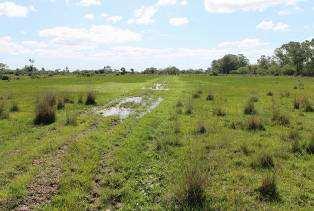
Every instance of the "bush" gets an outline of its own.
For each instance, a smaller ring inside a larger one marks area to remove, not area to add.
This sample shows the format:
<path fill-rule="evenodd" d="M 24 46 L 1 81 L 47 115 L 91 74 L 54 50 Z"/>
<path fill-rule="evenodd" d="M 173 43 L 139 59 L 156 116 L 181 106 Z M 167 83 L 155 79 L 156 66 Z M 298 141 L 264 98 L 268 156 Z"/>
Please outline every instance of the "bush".
<path fill-rule="evenodd" d="M 19 110 L 19 108 L 16 102 L 13 102 L 10 108 L 10 111 L 13 112 L 18 112 Z"/>
<path fill-rule="evenodd" d="M 247 121 L 247 129 L 250 130 L 256 131 L 259 130 L 264 130 L 264 127 L 260 117 L 255 115 L 255 116 L 248 117 L 250 118 Z"/>
<path fill-rule="evenodd" d="M 249 115 L 253 115 L 257 114 L 257 112 L 255 108 L 254 103 L 252 100 L 249 100 L 245 106 L 244 110 L 244 114 Z"/>
<path fill-rule="evenodd" d="M 263 180 L 261 185 L 258 189 L 258 190 L 260 194 L 260 199 L 266 201 L 278 201 L 279 199 L 279 192 L 278 192 L 276 180 L 274 176 L 268 176 L 264 179 Z"/>
<path fill-rule="evenodd" d="M 301 145 L 299 140 L 294 140 L 296 141 L 293 141 L 291 145 L 291 149 L 293 153 L 302 153 L 303 148 L 302 145 Z"/>
<path fill-rule="evenodd" d="M 293 141 L 297 141 L 301 139 L 300 134 L 298 130 L 290 130 L 287 136 L 287 139 Z"/>
<path fill-rule="evenodd" d="M 54 107 L 55 99 L 54 95 L 48 94 L 46 94 L 42 99 L 38 100 L 36 107 L 34 123 L 36 125 L 48 125 L 53 123 L 56 119 L 55 109 Z"/>
<path fill-rule="evenodd" d="M 96 105 L 97 103 L 96 102 L 96 98 L 95 93 L 90 91 L 90 92 L 87 93 L 86 102 L 85 100 L 85 105 Z"/>
<path fill-rule="evenodd" d="M 288 116 L 279 112 L 278 110 L 274 110 L 272 116 L 272 120 L 271 118 L 272 122 L 273 122 L 278 125 L 288 127 L 290 124 L 290 120 Z"/>
<path fill-rule="evenodd" d="M 209 92 L 206 98 L 207 101 L 213 101 L 214 99 L 214 95 L 210 92 Z"/>

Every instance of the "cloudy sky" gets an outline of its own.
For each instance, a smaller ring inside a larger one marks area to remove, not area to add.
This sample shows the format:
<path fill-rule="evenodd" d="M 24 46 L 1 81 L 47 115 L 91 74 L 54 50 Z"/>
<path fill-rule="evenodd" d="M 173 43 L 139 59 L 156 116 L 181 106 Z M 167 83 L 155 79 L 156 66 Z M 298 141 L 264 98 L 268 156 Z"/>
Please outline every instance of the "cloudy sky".
<path fill-rule="evenodd" d="M 291 40 L 300 41 L 314 37 L 314 2 L 310 0 L 0 0 L 0 61 L 5 63 L 14 68 L 27 64 L 28 58 L 33 58 L 37 67 L 58 68 L 63 68 L 67 65 L 70 69 L 83 68 L 100 68 L 106 65 L 110 65 L 116 68 L 124 66 L 128 68 L 142 69 L 149 66 L 162 67 L 173 65 L 183 68 L 205 68 L 209 66 L 212 60 L 227 53 L 242 53 L 249 57 L 253 63 L 260 54 L 271 55 L 274 49 L 283 43 Z"/>

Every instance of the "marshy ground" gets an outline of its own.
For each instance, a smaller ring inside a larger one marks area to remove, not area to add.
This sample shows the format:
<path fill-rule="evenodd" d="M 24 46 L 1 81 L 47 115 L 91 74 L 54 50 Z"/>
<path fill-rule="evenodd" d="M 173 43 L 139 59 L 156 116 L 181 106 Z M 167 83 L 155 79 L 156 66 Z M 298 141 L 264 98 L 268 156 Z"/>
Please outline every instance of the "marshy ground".
<path fill-rule="evenodd" d="M 212 77 L 204 75 L 164 76 L 130 75 L 124 76 L 108 76 L 87 77 L 61 76 L 34 79 L 24 78 L 0 83 L 0 209 L 86 209 L 173 209 L 177 208 L 218 209 L 313 209 L 314 205 L 314 79 L 297 77 L 264 77 L 222 76 Z M 117 116 L 120 110 L 127 111 L 127 115 Z"/>

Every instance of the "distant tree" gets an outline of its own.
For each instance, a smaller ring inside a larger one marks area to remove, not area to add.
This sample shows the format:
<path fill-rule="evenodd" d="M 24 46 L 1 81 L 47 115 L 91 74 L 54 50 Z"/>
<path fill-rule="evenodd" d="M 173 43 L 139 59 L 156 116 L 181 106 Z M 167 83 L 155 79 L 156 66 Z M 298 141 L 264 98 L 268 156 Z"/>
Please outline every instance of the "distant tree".
<path fill-rule="evenodd" d="M 3 63 L 0 63 L 0 72 L 2 72 L 6 70 L 7 69 L 7 65 Z"/>
<path fill-rule="evenodd" d="M 279 62 L 282 67 L 285 65 L 293 65 L 296 69 L 297 74 L 301 74 L 302 69 L 303 70 L 307 58 L 306 51 L 307 53 L 306 44 L 297 42 L 290 42 L 288 43 L 283 45 L 275 50 L 275 55 Z"/>
<path fill-rule="evenodd" d="M 257 60 L 257 64 L 262 68 L 267 70 L 268 69 L 269 69 L 272 64 L 272 58 L 264 55 L 263 55 Z"/>
<path fill-rule="evenodd" d="M 244 67 L 249 65 L 249 60 L 243 55 L 241 54 L 237 55 L 229 54 L 221 58 L 222 59 L 214 60 L 212 63 L 212 69 L 214 72 L 218 72 L 223 74 L 227 74 L 232 73 L 230 72 L 236 70 L 239 68 Z"/>
<path fill-rule="evenodd" d="M 125 75 L 127 72 L 126 73 L 126 68 L 123 67 L 119 70 L 121 71 L 121 75 Z"/>
<path fill-rule="evenodd" d="M 143 72 L 143 74 L 157 74 L 159 72 L 157 68 L 153 67 L 149 67 L 151 68 L 146 68 Z"/>
<path fill-rule="evenodd" d="M 178 68 L 174 66 L 169 66 L 171 67 L 168 67 L 164 69 L 160 72 L 164 73 L 162 74 L 175 75 L 180 73 L 180 69 L 178 69 Z"/>
<path fill-rule="evenodd" d="M 134 74 L 134 69 L 132 67 L 130 70 L 131 74 Z"/>

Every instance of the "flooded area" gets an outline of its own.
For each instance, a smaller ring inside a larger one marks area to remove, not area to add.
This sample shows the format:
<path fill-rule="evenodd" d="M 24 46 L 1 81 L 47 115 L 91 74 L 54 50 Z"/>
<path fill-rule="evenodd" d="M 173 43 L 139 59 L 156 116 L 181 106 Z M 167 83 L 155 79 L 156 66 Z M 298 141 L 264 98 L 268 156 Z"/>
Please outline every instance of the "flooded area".
<path fill-rule="evenodd" d="M 156 108 L 157 108 L 162 101 L 164 99 L 160 98 L 155 99 L 147 97 L 146 98 L 137 96 L 135 97 L 128 97 L 117 100 L 110 102 L 108 106 L 101 108 L 96 109 L 95 112 L 105 117 L 113 116 L 117 116 L 122 120 L 127 118 L 132 115 L 139 116 L 137 117 L 142 117 L 146 114 L 151 112 Z"/>

